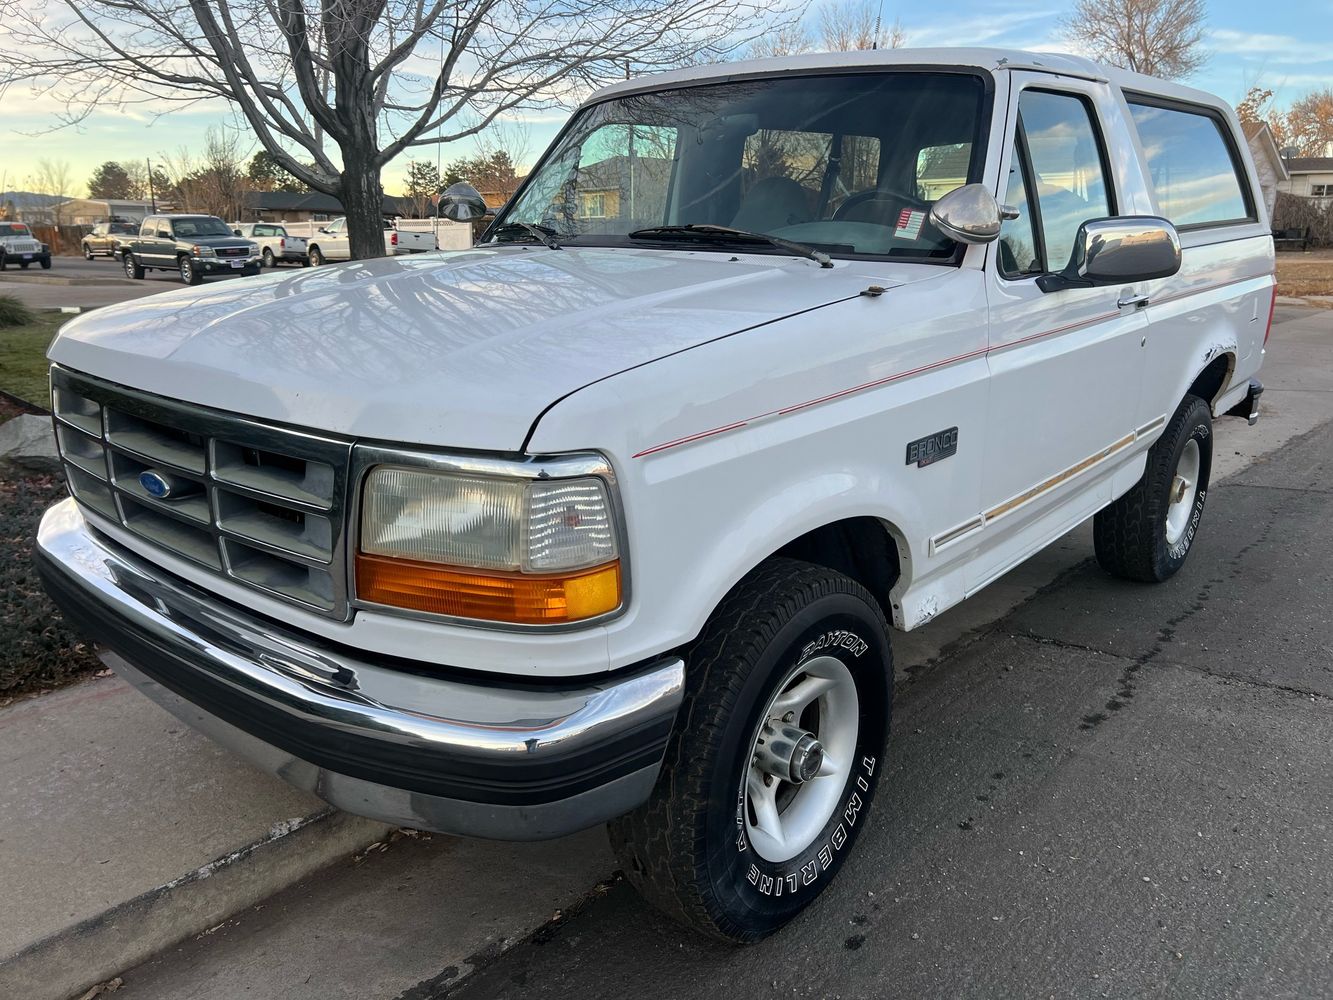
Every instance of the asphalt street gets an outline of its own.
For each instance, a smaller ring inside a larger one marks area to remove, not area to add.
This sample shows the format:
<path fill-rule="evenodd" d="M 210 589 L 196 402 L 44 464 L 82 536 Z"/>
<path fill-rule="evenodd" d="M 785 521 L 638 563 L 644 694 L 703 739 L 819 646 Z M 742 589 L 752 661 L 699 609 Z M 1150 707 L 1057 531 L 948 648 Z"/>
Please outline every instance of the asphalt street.
<path fill-rule="evenodd" d="M 1232 418 L 1218 426 L 1216 463 L 1228 476 L 1214 484 L 1198 541 L 1182 574 L 1156 588 L 1111 580 L 1092 563 L 1089 533 L 1081 528 L 1009 576 L 1032 582 L 991 614 L 986 602 L 1015 581 L 1007 578 L 924 629 L 895 637 L 901 666 L 889 781 L 854 861 L 810 912 L 771 940 L 741 951 L 714 945 L 656 915 L 618 880 L 600 830 L 544 845 L 502 845 L 418 836 L 337 865 L 124 975 L 127 1000 L 270 998 L 654 998 L 1196 997 L 1333 998 L 1333 612 L 1329 600 L 1333 571 L 1333 425 L 1323 401 L 1333 390 L 1326 368 L 1330 330 L 1323 313 L 1280 309 L 1268 367 L 1267 419 L 1253 429 Z M 1285 429 L 1318 412 L 1314 430 L 1294 438 Z"/>
<path fill-rule="evenodd" d="M 1333 607 L 1333 434 L 1326 424 L 1212 491 L 1200 537 L 1183 572 L 1163 586 L 1112 581 L 1090 560 L 1078 566 L 974 640 L 903 686 L 891 744 L 892 774 L 857 857 L 815 907 L 778 936 L 745 950 L 716 946 L 656 915 L 620 882 L 456 987 L 445 982 L 417 997 L 460 998 L 783 997 L 1333 997 Z"/>

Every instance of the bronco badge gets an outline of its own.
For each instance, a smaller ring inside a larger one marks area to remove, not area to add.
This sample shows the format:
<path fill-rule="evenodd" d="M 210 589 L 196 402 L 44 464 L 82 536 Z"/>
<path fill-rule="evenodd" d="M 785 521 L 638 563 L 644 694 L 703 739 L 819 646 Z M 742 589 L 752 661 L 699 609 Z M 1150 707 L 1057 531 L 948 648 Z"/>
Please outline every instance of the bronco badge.
<path fill-rule="evenodd" d="M 914 463 L 920 468 L 956 454 L 959 429 L 955 426 L 935 433 L 908 443 L 906 451 L 906 464 L 910 465 Z"/>

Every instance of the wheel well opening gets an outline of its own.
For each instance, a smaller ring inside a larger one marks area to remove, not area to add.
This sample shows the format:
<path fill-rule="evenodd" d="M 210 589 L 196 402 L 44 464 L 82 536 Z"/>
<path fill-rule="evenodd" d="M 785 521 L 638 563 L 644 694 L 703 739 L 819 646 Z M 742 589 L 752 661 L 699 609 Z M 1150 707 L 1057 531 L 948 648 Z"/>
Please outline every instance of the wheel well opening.
<path fill-rule="evenodd" d="M 1213 359 L 1198 375 L 1188 390 L 1188 394 L 1200 397 L 1211 406 L 1215 403 L 1229 381 L 1235 365 L 1235 356 L 1228 352 L 1224 352 Z"/>
<path fill-rule="evenodd" d="M 794 539 L 773 554 L 824 566 L 860 582 L 876 599 L 888 619 L 893 620 L 890 593 L 900 574 L 899 556 L 895 541 L 882 522 L 872 517 L 855 517 L 824 525 Z"/>

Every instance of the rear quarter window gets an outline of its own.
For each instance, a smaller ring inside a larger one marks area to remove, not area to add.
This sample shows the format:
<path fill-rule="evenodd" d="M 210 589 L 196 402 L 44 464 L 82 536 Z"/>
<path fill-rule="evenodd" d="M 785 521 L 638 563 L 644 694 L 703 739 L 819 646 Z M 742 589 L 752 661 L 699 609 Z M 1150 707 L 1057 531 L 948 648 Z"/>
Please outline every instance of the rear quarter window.
<path fill-rule="evenodd" d="M 1247 181 L 1231 136 L 1220 116 L 1208 110 L 1155 103 L 1142 98 L 1129 98 L 1129 107 L 1136 126 L 1161 213 L 1177 227 L 1203 227 L 1257 219 Z"/>

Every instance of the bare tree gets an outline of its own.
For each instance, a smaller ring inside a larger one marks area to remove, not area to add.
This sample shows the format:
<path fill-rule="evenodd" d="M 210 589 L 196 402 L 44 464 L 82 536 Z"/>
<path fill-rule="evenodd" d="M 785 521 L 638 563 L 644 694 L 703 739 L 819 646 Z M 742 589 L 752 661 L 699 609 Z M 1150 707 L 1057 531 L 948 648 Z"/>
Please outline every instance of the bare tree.
<path fill-rule="evenodd" d="M 847 51 L 902 47 L 906 41 L 905 31 L 897 19 L 887 28 L 882 27 L 881 4 L 870 0 L 852 0 L 840 3 L 835 0 L 826 0 L 818 10 L 818 24 L 821 48 L 827 51 Z"/>
<path fill-rule="evenodd" d="M 58 226 L 63 224 L 66 211 L 65 204 L 76 185 L 70 163 L 65 160 L 55 160 L 43 158 L 38 161 L 36 173 L 29 179 L 29 186 L 36 193 L 48 196 L 53 199 L 48 207 L 53 223 Z"/>
<path fill-rule="evenodd" d="M 286 171 L 313 189 L 339 198 L 348 217 L 352 257 L 383 255 L 381 171 L 391 160 L 418 147 L 474 134 L 509 110 L 569 104 L 581 90 L 622 76 L 628 63 L 641 73 L 702 61 L 722 61 L 791 17 L 761 0 L 356 0 L 50 0 L 44 5 L 0 0 L 0 93 L 18 81 L 65 102 L 65 123 L 76 123 L 94 108 L 163 101 L 184 104 L 220 98 L 242 115 L 260 143 Z"/>
<path fill-rule="evenodd" d="M 1096 58 L 1113 65 L 1149 75 L 1170 79 L 1187 77 L 1204 65 L 1207 56 L 1202 46 L 1206 11 L 1204 0 L 1077 0 L 1063 26 L 1066 37 Z"/>
<path fill-rule="evenodd" d="M 1333 144 L 1333 88 L 1325 88 L 1311 92 L 1293 102 L 1289 110 L 1283 117 L 1286 139 L 1298 148 L 1302 156 L 1328 156 L 1333 154 L 1329 144 Z"/>
<path fill-rule="evenodd" d="M 203 155 L 197 159 L 187 147 L 181 147 L 175 155 L 162 158 L 170 181 L 169 195 L 180 202 L 178 209 L 213 215 L 228 221 L 240 220 L 243 210 L 244 193 L 247 188 L 245 154 L 240 136 L 232 131 L 209 127 L 206 134 Z"/>

